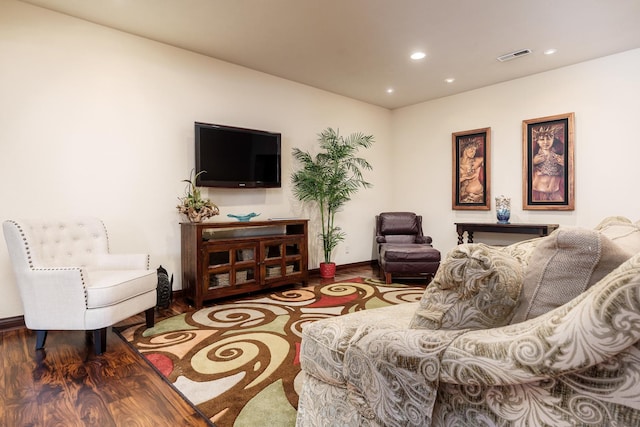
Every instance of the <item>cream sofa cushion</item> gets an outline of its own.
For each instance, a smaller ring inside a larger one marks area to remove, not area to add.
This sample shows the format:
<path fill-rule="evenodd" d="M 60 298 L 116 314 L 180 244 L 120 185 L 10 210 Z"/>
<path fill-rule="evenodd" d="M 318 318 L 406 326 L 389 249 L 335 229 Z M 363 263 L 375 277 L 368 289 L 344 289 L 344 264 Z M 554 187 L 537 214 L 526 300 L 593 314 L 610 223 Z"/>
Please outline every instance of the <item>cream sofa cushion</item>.
<path fill-rule="evenodd" d="M 524 276 L 523 269 L 519 260 L 499 248 L 481 244 L 463 244 L 449 252 L 437 272 L 432 282 L 425 291 L 410 325 L 411 328 L 444 329 L 488 328 L 506 325 L 517 303 Z"/>
<path fill-rule="evenodd" d="M 568 302 L 582 293 L 632 256 L 631 253 L 614 243 L 607 237 L 598 231 L 579 228 L 560 228 L 541 240 L 532 252 L 525 274 L 521 300 L 510 323 L 518 323 L 541 315 Z"/>
<path fill-rule="evenodd" d="M 638 222 L 632 223 L 628 218 L 620 216 L 612 216 L 604 219 L 595 229 L 621 247 L 633 254 L 640 252 L 640 225 Z"/>
<path fill-rule="evenodd" d="M 153 270 L 90 270 L 86 272 L 85 282 L 86 288 L 86 304 L 89 309 L 113 306 L 121 303 L 136 296 L 145 294 L 149 292 L 156 291 L 157 279 L 157 272 Z"/>

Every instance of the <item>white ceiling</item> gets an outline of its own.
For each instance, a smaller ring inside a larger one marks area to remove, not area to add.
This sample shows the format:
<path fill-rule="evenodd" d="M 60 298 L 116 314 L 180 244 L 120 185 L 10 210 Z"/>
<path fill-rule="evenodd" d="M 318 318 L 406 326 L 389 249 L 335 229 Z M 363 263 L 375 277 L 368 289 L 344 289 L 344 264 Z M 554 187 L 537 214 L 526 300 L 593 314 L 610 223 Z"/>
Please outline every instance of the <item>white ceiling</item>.
<path fill-rule="evenodd" d="M 640 0 L 22 0 L 22 1 L 127 32 L 380 106 L 392 109 L 465 91 L 640 47 Z M 496 57 L 519 49 L 532 49 L 532 54 L 507 62 L 499 62 Z M 413 50 L 424 50 L 428 57 L 416 62 L 408 59 Z M 558 49 L 555 55 L 542 55 L 547 48 Z M 443 80 L 455 77 L 455 82 L 448 84 Z M 394 92 L 388 95 L 387 88 L 394 88 Z"/>

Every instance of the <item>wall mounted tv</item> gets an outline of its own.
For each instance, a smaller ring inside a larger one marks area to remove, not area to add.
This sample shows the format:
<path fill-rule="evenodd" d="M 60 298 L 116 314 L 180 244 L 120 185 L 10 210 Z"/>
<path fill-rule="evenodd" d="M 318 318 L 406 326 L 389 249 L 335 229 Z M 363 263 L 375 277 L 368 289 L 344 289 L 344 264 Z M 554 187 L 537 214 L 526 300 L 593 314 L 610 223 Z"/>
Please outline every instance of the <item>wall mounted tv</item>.
<path fill-rule="evenodd" d="M 247 129 L 228 126 L 195 122 L 195 138 L 196 172 L 207 171 L 198 177 L 196 184 L 200 186 L 209 187 L 247 188 L 268 188 L 281 187 L 281 134 L 258 130 Z"/>

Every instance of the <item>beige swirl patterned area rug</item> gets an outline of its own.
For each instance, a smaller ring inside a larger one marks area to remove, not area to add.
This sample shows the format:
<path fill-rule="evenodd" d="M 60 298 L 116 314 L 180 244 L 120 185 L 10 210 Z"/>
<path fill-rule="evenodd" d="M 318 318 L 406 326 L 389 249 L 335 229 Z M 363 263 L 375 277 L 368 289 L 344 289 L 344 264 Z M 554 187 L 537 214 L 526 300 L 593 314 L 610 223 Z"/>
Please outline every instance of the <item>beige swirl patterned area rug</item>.
<path fill-rule="evenodd" d="M 386 285 L 375 279 L 354 279 L 337 283 L 287 290 L 219 303 L 196 311 L 182 314 L 157 322 L 154 328 L 146 330 L 143 324 L 123 329 L 118 333 L 146 358 L 169 382 L 218 427 L 236 426 L 264 426 L 281 427 L 294 425 L 300 385 L 299 351 L 302 326 L 306 323 L 333 316 L 400 303 L 418 301 L 424 291 L 424 286 L 394 284 Z"/>

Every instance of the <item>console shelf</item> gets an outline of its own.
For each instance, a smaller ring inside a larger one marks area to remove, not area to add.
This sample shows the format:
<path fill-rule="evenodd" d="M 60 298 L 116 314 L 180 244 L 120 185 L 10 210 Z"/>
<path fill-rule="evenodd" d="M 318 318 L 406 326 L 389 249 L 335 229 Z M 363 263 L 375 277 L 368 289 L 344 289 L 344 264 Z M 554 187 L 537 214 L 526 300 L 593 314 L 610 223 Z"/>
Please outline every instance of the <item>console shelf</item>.
<path fill-rule="evenodd" d="M 182 282 L 186 297 L 191 300 L 196 308 L 201 308 L 205 301 L 262 290 L 283 285 L 297 283 L 306 284 L 308 280 L 308 219 L 287 219 L 280 220 L 237 222 L 181 223 L 181 248 Z"/>

